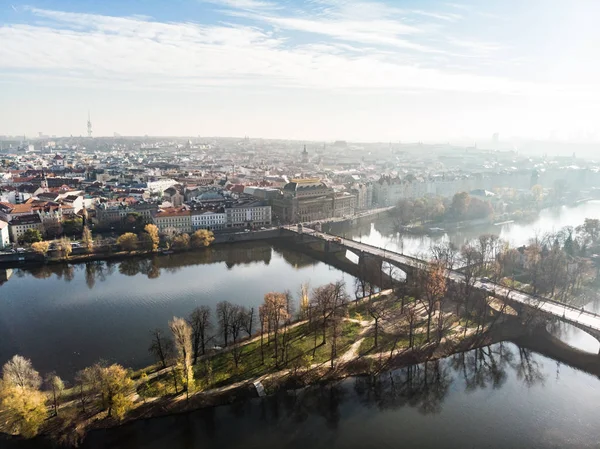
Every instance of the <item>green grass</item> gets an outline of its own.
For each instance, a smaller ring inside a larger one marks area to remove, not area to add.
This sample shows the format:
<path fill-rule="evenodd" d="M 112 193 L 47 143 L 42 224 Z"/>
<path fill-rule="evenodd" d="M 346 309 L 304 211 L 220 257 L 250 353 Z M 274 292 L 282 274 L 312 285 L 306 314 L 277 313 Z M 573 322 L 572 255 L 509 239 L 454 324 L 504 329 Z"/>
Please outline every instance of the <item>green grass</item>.
<path fill-rule="evenodd" d="M 268 342 L 265 334 L 264 343 L 264 364 L 261 357 L 260 340 L 242 346 L 240 361 L 238 367 L 235 366 L 232 352 L 222 352 L 214 356 L 206 363 L 200 363 L 195 368 L 197 383 L 200 389 L 217 387 L 257 377 L 270 372 L 286 368 L 282 362 L 277 366 L 274 359 L 275 341 Z M 317 329 L 317 345 L 315 350 L 314 332 L 310 330 L 308 324 L 304 324 L 289 330 L 288 368 L 292 363 L 293 359 L 306 354 L 311 363 L 324 363 L 331 359 L 330 333 L 327 337 L 326 343 L 322 345 L 322 335 L 320 329 Z M 360 324 L 344 321 L 341 325 L 341 334 L 338 340 L 338 356 L 342 355 L 357 338 L 361 328 Z M 211 363 L 212 379 L 207 379 L 207 363 Z"/>
<path fill-rule="evenodd" d="M 378 346 L 374 347 L 374 336 L 372 335 L 365 337 L 360 346 L 359 351 L 359 356 L 382 352 L 388 352 L 394 347 L 395 336 L 380 331 L 378 338 Z M 396 349 L 408 348 L 409 344 L 409 340 L 408 335 L 402 335 L 396 344 Z M 413 340 L 415 346 L 420 346 L 426 342 L 426 333 L 415 334 Z"/>

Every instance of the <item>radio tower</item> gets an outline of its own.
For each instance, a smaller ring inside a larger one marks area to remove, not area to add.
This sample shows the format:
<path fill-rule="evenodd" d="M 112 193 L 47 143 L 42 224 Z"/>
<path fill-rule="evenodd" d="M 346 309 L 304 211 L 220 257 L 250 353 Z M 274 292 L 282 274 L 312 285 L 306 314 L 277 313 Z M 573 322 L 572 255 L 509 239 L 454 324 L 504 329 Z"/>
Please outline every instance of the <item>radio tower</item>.
<path fill-rule="evenodd" d="M 88 110 L 87 132 L 89 138 L 92 138 L 92 125 L 90 117 L 90 114 Z"/>

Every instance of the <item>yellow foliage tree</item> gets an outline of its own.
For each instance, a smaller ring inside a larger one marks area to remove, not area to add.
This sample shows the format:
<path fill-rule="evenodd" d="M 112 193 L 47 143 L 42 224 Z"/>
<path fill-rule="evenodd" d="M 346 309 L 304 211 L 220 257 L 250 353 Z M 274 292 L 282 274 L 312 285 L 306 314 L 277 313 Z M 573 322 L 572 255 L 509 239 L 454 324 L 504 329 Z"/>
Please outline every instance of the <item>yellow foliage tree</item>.
<path fill-rule="evenodd" d="M 117 244 L 122 250 L 131 252 L 137 249 L 139 241 L 137 235 L 133 233 L 129 232 L 123 234 L 119 236 L 116 242 Z"/>
<path fill-rule="evenodd" d="M 1 407 L 5 412 L 8 425 L 14 431 L 27 438 L 30 438 L 36 435 L 47 416 L 46 395 L 38 390 L 26 387 L 21 387 L 14 385 L 5 386 L 0 392 Z"/>
<path fill-rule="evenodd" d="M 104 400 L 104 405 L 108 410 L 109 417 L 114 415 L 117 419 L 121 420 L 125 414 L 132 406 L 132 401 L 130 395 L 133 387 L 133 383 L 125 369 L 120 365 L 114 364 L 107 367 L 103 367 L 98 370 L 98 374 L 100 391 Z"/>
<path fill-rule="evenodd" d="M 208 230 L 201 229 L 198 230 L 192 235 L 191 242 L 192 247 L 198 249 L 196 248 L 208 247 L 214 240 L 214 236 L 213 232 Z"/>
<path fill-rule="evenodd" d="M 153 251 L 157 251 L 159 246 L 160 239 L 159 234 L 159 230 L 157 226 L 153 224 L 147 224 L 144 229 L 145 231 L 148 235 L 149 240 L 151 243 L 151 250 Z"/>
<path fill-rule="evenodd" d="M 57 249 L 61 255 L 64 259 L 68 259 L 70 255 L 72 252 L 72 248 L 71 241 L 66 237 L 62 237 L 57 243 Z"/>
<path fill-rule="evenodd" d="M 82 240 L 84 247 L 88 250 L 86 251 L 91 252 L 93 249 L 93 243 L 92 234 L 88 226 L 84 226 L 83 228 L 82 235 Z"/>
<path fill-rule="evenodd" d="M 31 245 L 31 249 L 37 254 L 45 256 L 47 253 L 49 249 L 49 242 L 45 241 L 40 241 L 42 242 L 36 242 Z"/>
<path fill-rule="evenodd" d="M 190 238 L 189 234 L 185 233 L 183 234 L 178 235 L 173 239 L 172 246 L 174 248 L 180 250 L 189 249 L 190 245 Z"/>

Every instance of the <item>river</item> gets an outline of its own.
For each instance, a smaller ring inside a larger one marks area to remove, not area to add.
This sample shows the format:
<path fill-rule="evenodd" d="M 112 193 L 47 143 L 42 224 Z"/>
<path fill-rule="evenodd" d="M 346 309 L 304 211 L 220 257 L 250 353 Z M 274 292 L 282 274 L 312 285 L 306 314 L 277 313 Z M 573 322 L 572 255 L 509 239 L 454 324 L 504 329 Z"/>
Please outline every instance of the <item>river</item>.
<path fill-rule="evenodd" d="M 149 330 L 156 328 L 168 329 L 167 322 L 174 316 L 187 316 L 198 305 L 209 305 L 213 311 L 218 301 L 224 300 L 257 308 L 266 292 L 290 290 L 297 299 L 302 282 L 309 282 L 312 288 L 342 279 L 351 287 L 353 280 L 351 276 L 305 255 L 260 242 L 216 246 L 204 251 L 149 258 L 133 258 L 114 263 L 100 262 L 95 263 L 51 265 L 39 268 L 13 270 L 10 279 L 0 287 L 0 366 L 16 353 L 31 359 L 35 368 L 44 374 L 54 370 L 61 376 L 71 380 L 76 371 L 102 359 L 136 369 L 155 363 L 147 349 L 150 343 Z"/>
<path fill-rule="evenodd" d="M 453 356 L 426 367 L 422 365 L 384 375 L 372 385 L 362 377 L 299 391 L 185 414 L 132 423 L 112 430 L 92 433 L 84 445 L 92 449 L 103 447 L 136 449 L 205 447 L 234 448 L 375 448 L 396 447 L 449 448 L 486 447 L 577 448 L 598 447 L 600 433 L 595 416 L 600 398 L 600 379 L 508 343 Z M 205 252 L 128 259 L 121 262 L 55 265 L 34 269 L 10 270 L 3 274 L 10 278 L 0 286 L 0 364 L 16 353 L 32 359 L 35 368 L 44 373 L 54 370 L 69 380 L 76 371 L 102 358 L 138 369 L 152 361 L 147 351 L 150 328 L 165 328 L 172 315 L 185 316 L 200 303 L 214 307 L 220 299 L 257 307 L 266 292 L 290 289 L 296 296 L 301 283 L 309 281 L 312 288 L 342 278 L 351 286 L 352 277 L 307 256 L 265 243 L 214 246 Z M 543 211 L 537 220 L 529 225 L 511 224 L 455 231 L 431 237 L 393 235 L 389 221 L 383 220 L 348 231 L 348 236 L 394 250 L 416 255 L 428 249 L 432 241 L 448 238 L 458 245 L 485 232 L 494 232 L 515 244 L 523 244 L 536 233 L 582 223 L 585 217 L 600 217 L 600 202 L 590 202 L 574 208 L 566 207 Z M 585 333 L 565 327 L 562 338 L 573 345 L 597 352 L 597 342 Z M 595 304 L 586 305 L 600 311 Z"/>
<path fill-rule="evenodd" d="M 515 247 L 527 244 L 531 238 L 559 230 L 567 226 L 577 227 L 582 224 L 586 218 L 600 218 L 600 201 L 593 200 L 574 206 L 560 206 L 542 210 L 536 219 L 528 223 L 508 223 L 496 225 L 488 225 L 449 230 L 431 235 L 423 235 L 401 234 L 394 231 L 393 221 L 389 219 L 379 219 L 373 223 L 335 230 L 337 234 L 349 238 L 393 251 L 417 257 L 426 257 L 432 245 L 449 241 L 459 247 L 483 234 L 494 234 Z M 600 343 L 584 331 L 567 324 L 561 323 L 552 327 L 552 333 L 574 347 L 590 352 L 597 353 L 600 349 Z M 584 300 L 582 304 L 588 310 L 600 313 L 600 302 L 597 297 L 589 300 Z"/>
<path fill-rule="evenodd" d="M 385 373 L 375 379 L 355 378 L 264 398 L 248 400 L 230 405 L 136 422 L 105 431 L 91 432 L 83 448 L 141 449 L 228 448 L 260 449 L 347 448 L 376 449 L 397 447 L 448 449 L 483 448 L 581 449 L 598 447 L 600 432 L 597 423 L 597 407 L 600 402 L 600 379 L 511 344 L 504 343 L 456 355 L 440 361 Z"/>
<path fill-rule="evenodd" d="M 37 369 L 44 373 L 54 370 L 68 379 L 78 370 L 101 359 L 120 363 L 128 367 L 139 368 L 153 362 L 148 352 L 149 330 L 159 327 L 166 330 L 168 320 L 174 316 L 187 316 L 195 306 L 205 304 L 214 307 L 218 301 L 224 300 L 256 307 L 268 291 L 282 291 L 289 289 L 297 299 L 301 283 L 308 281 L 313 288 L 343 278 L 351 288 L 353 278 L 336 269 L 302 254 L 263 243 L 217 245 L 204 252 L 125 260 L 121 262 L 53 265 L 35 269 L 18 269 L 7 272 L 11 278 L 0 286 L 0 365 L 16 353 L 30 358 Z M 390 220 L 383 219 L 345 231 L 349 237 L 396 251 L 417 255 L 427 251 L 432 242 L 449 239 L 458 245 L 483 233 L 493 232 L 516 245 L 526 243 L 534 234 L 581 224 L 586 217 L 600 217 L 600 201 L 591 201 L 575 207 L 562 207 L 543 210 L 537 220 L 529 224 L 509 224 L 458 230 L 431 237 L 393 234 Z M 598 352 L 598 342 L 587 334 L 569 326 L 562 326 L 563 339 L 576 346 L 594 352 Z M 600 304 L 594 303 L 585 306 L 600 312 Z"/>

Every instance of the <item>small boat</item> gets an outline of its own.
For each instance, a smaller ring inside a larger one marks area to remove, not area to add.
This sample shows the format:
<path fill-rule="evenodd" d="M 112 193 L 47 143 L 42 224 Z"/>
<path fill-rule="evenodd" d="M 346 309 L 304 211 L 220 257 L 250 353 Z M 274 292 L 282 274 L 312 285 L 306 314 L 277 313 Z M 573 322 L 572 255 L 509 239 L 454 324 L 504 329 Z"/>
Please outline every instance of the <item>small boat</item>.
<path fill-rule="evenodd" d="M 171 250 L 164 250 L 163 249 L 162 254 L 167 255 L 172 254 L 175 252 Z"/>

